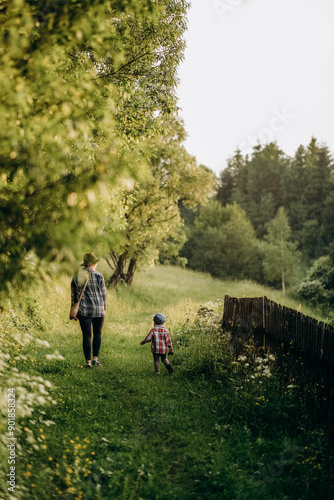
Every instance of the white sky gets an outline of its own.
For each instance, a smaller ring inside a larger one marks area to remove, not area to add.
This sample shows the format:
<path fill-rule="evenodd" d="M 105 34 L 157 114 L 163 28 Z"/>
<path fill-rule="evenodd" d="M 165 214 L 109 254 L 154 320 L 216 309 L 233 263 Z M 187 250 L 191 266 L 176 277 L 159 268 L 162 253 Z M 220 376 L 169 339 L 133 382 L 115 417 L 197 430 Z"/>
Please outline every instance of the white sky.
<path fill-rule="evenodd" d="M 307 145 L 312 136 L 327 144 L 334 154 L 334 0 L 192 0 L 188 18 L 188 30 L 185 36 L 187 47 L 184 60 L 179 69 L 180 84 L 178 88 L 180 115 L 184 119 L 188 137 L 186 145 L 188 151 L 197 157 L 197 161 L 220 173 L 226 166 L 226 159 L 233 155 L 238 145 L 244 154 L 249 153 L 258 140 L 263 143 L 273 140 L 288 154 L 293 155 L 300 144 Z"/>

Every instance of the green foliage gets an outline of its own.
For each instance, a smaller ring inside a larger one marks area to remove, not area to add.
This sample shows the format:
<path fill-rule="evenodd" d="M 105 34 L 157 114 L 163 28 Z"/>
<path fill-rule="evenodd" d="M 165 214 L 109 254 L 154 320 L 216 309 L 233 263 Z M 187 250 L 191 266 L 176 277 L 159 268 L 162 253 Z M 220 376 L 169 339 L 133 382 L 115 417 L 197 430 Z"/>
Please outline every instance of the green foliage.
<path fill-rule="evenodd" d="M 182 254 L 186 257 L 191 268 L 210 273 L 215 277 L 223 278 L 232 277 L 240 278 L 251 277 L 252 273 L 256 274 L 256 260 L 258 253 L 258 245 L 254 231 L 244 211 L 236 204 L 223 206 L 217 201 L 211 200 L 208 204 L 201 208 L 199 215 L 195 220 L 194 226 L 189 228 L 189 235 L 188 240 L 183 249 Z"/>
<path fill-rule="evenodd" d="M 297 243 L 290 241 L 291 235 L 291 229 L 283 206 L 278 211 L 274 219 L 268 224 L 268 234 L 264 236 L 266 242 L 265 246 L 263 263 L 265 276 L 268 281 L 275 284 L 280 281 L 282 286 L 283 294 L 285 296 L 285 284 L 291 282 L 296 273 L 300 260 L 300 255 L 297 251 Z"/>
<path fill-rule="evenodd" d="M 32 1 L 10 0 L 1 7 L 0 34 L 0 94 L 1 155 L 0 202 L 0 278 L 3 289 L 7 290 L 28 278 L 37 277 L 40 261 L 62 262 L 72 260 L 86 248 L 103 248 L 118 241 L 114 233 L 116 227 L 109 221 L 109 232 L 99 233 L 99 227 L 107 225 L 104 204 L 113 190 L 128 177 L 138 178 L 144 169 L 143 154 L 136 140 L 162 131 L 161 117 L 176 110 L 175 86 L 177 65 L 182 57 L 184 45 L 182 35 L 185 28 L 186 1 L 180 0 L 175 2 L 146 0 L 132 1 L 114 0 L 108 3 L 101 0 Z"/>
<path fill-rule="evenodd" d="M 195 208 L 197 204 L 203 204 L 212 193 L 214 185 L 214 175 L 210 170 L 197 165 L 195 159 L 187 153 L 183 144 L 186 135 L 182 121 L 175 118 L 171 118 L 164 123 L 164 134 L 143 142 L 142 146 L 147 158 L 149 173 L 131 187 L 118 192 L 118 203 L 119 217 L 123 221 L 120 245 L 113 245 L 110 254 L 111 264 L 115 269 L 113 280 L 116 282 L 122 275 L 127 283 L 133 279 L 133 272 L 129 270 L 133 262 L 142 265 L 157 257 L 160 250 L 164 253 L 166 259 L 175 256 L 184 242 L 184 235 L 181 231 L 180 203 L 189 208 Z M 127 273 L 125 269 L 126 261 L 130 262 Z M 111 220 L 115 219 L 111 211 Z"/>
<path fill-rule="evenodd" d="M 258 237 L 262 237 L 265 233 L 267 224 L 275 215 L 279 207 L 284 204 L 284 189 L 282 182 L 287 171 L 289 163 L 288 159 L 276 144 L 272 143 L 266 146 L 256 146 L 251 159 L 243 158 L 240 151 L 236 151 L 235 156 L 229 159 L 227 168 L 222 171 L 220 178 L 220 187 L 217 193 L 217 199 L 223 204 L 236 202 L 244 209 L 255 230 Z"/>
<path fill-rule="evenodd" d="M 312 260 L 328 252 L 328 248 L 334 239 L 333 224 L 333 160 L 326 145 L 319 145 L 313 137 L 308 147 L 300 146 L 293 157 L 289 157 L 280 150 L 275 143 L 255 147 L 251 158 L 244 158 L 238 150 L 233 157 L 228 160 L 227 168 L 221 172 L 217 198 L 223 205 L 237 202 L 244 209 L 254 228 L 258 237 L 264 237 L 268 224 L 274 217 L 280 207 L 284 207 L 289 218 L 292 232 L 292 239 L 298 242 L 298 246 L 306 259 Z"/>
<path fill-rule="evenodd" d="M 313 304 L 319 304 L 331 307 L 334 303 L 334 270 L 332 258 L 329 256 L 318 258 L 314 263 L 307 274 L 307 275 L 298 288 L 298 294 Z"/>

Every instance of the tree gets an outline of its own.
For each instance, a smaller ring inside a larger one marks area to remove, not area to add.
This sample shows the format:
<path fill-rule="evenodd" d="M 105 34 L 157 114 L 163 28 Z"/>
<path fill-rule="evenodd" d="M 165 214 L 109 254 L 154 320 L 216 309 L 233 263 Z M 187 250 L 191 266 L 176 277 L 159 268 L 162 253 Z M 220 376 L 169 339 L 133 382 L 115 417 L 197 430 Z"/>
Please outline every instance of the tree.
<path fill-rule="evenodd" d="M 236 204 L 223 206 L 215 200 L 211 200 L 208 204 L 202 207 L 193 228 L 188 228 L 188 239 L 182 251 L 182 255 L 188 259 L 188 264 L 191 268 L 205 272 L 209 272 L 212 276 L 219 278 L 250 278 L 252 273 L 256 274 L 256 267 L 258 246 L 253 227 L 247 218 L 245 212 Z"/>
<path fill-rule="evenodd" d="M 83 246 L 94 248 L 103 236 L 97 234 L 98 227 L 105 224 L 99 201 L 126 178 L 139 178 L 143 163 L 142 154 L 137 142 L 138 137 L 161 132 L 161 116 L 176 109 L 175 85 L 177 65 L 181 58 L 184 45 L 182 34 L 185 27 L 186 2 L 179 0 L 174 2 L 145 0 L 136 1 L 68 0 L 43 1 L 39 0 L 10 0 L 1 7 L 0 26 L 0 124 L 2 132 L 0 143 L 1 176 L 0 181 L 0 282 L 5 290 L 37 273 L 36 265 L 42 261 L 66 261 L 81 253 Z M 105 234 L 114 241 L 113 231 Z M 150 26 L 149 34 L 144 34 L 146 26 Z M 137 58 L 135 52 L 137 44 L 140 52 Z"/>
<path fill-rule="evenodd" d="M 120 218 L 123 220 L 123 228 L 119 245 L 113 245 L 106 259 L 113 270 L 109 285 L 116 286 L 121 279 L 129 285 L 132 281 L 137 265 L 157 256 L 160 249 L 165 249 L 165 245 L 168 240 L 172 240 L 173 244 L 170 249 L 177 251 L 184 241 L 180 228 L 182 224 L 179 206 L 180 202 L 187 207 L 194 208 L 200 203 L 204 203 L 213 191 L 215 180 L 213 172 L 206 168 L 197 166 L 195 158 L 189 155 L 182 144 L 185 139 L 185 131 L 182 121 L 172 117 L 164 124 L 165 134 L 147 142 L 142 146 L 146 152 L 149 170 L 147 176 L 140 181 L 135 183 L 132 189 L 125 189 L 118 192 Z"/>
<path fill-rule="evenodd" d="M 276 284 L 279 279 L 281 282 L 283 295 L 285 295 L 286 284 L 290 282 L 300 261 L 300 255 L 297 251 L 298 243 L 290 241 L 291 233 L 291 229 L 284 208 L 280 207 L 274 219 L 268 224 L 268 232 L 264 238 L 266 242 L 263 264 L 265 276 L 269 282 Z"/>
<path fill-rule="evenodd" d="M 309 270 L 304 280 L 300 284 L 297 290 L 301 297 L 314 304 L 319 304 L 332 307 L 334 303 L 334 269 L 332 256 L 328 255 L 320 258 L 315 261 Z"/>
<path fill-rule="evenodd" d="M 242 182 L 244 175 L 246 167 L 247 160 L 241 154 L 240 150 L 236 150 L 235 155 L 227 160 L 227 167 L 221 172 L 217 191 L 216 198 L 223 206 L 233 203 L 235 200 L 236 192 L 237 188 L 240 191 L 242 187 Z"/>
<path fill-rule="evenodd" d="M 331 223 L 327 223 L 333 219 L 333 210 L 331 206 L 333 175 L 333 162 L 327 147 L 317 143 L 316 139 L 312 138 L 309 145 L 305 148 L 301 145 L 291 162 L 289 171 L 284 184 L 284 188 L 286 195 L 286 204 L 294 238 L 298 240 L 305 259 L 310 261 L 328 251 L 328 245 L 332 238 Z"/>
<path fill-rule="evenodd" d="M 279 148 L 276 143 L 271 143 L 265 146 L 258 145 L 254 147 L 253 153 L 250 159 L 244 158 L 238 149 L 233 158 L 229 159 L 227 169 L 221 173 L 220 182 L 220 186 L 216 197 L 224 204 L 236 202 L 244 209 L 254 228 L 258 237 L 262 237 L 265 234 L 267 225 L 274 216 L 279 207 L 284 205 L 284 191 L 282 183 L 288 169 L 289 160 Z"/>

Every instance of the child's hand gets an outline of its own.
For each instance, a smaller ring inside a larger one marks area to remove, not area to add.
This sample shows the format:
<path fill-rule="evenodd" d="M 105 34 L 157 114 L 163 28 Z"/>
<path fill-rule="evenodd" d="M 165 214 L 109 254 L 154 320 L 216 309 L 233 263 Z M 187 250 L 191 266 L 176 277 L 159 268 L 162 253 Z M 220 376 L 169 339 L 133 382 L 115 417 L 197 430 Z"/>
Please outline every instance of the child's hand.
<path fill-rule="evenodd" d="M 142 342 L 141 340 L 140 345 L 143 345 L 143 341 Z"/>

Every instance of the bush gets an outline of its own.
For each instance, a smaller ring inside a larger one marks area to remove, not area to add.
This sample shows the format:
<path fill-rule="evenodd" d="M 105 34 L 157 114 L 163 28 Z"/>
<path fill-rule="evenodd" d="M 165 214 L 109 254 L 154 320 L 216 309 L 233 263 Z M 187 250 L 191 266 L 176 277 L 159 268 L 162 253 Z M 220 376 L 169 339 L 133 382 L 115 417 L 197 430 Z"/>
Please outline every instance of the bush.
<path fill-rule="evenodd" d="M 330 256 L 324 256 L 315 261 L 308 273 L 305 279 L 299 286 L 297 290 L 300 296 L 304 298 L 313 304 L 319 304 L 329 306 L 334 305 L 334 272 L 332 260 Z"/>

